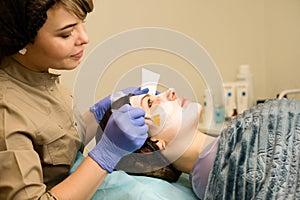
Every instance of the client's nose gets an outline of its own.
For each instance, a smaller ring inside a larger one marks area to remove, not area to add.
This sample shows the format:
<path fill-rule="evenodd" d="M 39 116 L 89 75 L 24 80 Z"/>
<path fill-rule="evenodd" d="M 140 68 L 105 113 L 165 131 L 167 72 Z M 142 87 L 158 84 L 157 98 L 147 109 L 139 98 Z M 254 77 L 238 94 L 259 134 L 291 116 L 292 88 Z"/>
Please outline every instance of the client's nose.
<path fill-rule="evenodd" d="M 175 89 L 171 88 L 165 91 L 166 92 L 160 93 L 160 94 L 156 96 L 155 101 L 156 105 L 157 104 L 168 101 L 173 101 L 177 99 L 176 94 L 176 93 Z"/>
<path fill-rule="evenodd" d="M 169 101 L 173 101 L 177 99 L 176 94 L 176 93 L 175 89 L 171 88 L 167 91 L 167 98 Z"/>

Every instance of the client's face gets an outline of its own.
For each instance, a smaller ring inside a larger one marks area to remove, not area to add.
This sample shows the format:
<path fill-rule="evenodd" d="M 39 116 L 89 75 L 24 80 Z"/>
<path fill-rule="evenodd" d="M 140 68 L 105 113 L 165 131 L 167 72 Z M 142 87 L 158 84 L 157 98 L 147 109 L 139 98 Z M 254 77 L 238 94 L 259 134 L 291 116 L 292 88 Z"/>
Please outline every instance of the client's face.
<path fill-rule="evenodd" d="M 178 98 L 174 89 L 170 89 L 160 94 L 155 96 L 149 94 L 136 96 L 131 97 L 130 102 L 133 107 L 139 107 L 144 109 L 147 115 L 152 117 L 154 121 L 146 120 L 146 122 L 149 126 L 149 135 L 152 139 L 157 140 L 163 140 L 167 145 L 176 137 L 178 133 L 183 134 L 187 134 L 191 133 L 193 134 L 197 127 L 200 114 L 202 106 L 198 103 L 192 102 L 184 98 Z M 161 117 L 159 123 L 157 123 L 157 116 Z"/>

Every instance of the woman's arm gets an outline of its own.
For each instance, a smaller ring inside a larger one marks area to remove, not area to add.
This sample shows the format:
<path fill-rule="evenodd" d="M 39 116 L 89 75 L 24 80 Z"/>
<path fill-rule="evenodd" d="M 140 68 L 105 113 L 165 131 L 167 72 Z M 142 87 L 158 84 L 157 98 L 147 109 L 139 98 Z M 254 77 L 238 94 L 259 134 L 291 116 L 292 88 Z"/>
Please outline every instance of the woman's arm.
<path fill-rule="evenodd" d="M 96 190 L 103 181 L 108 172 L 112 172 L 114 168 L 121 158 L 141 147 L 147 137 L 148 128 L 144 121 L 145 112 L 141 109 L 134 108 L 128 105 L 125 105 L 115 112 L 110 119 L 101 139 L 77 169 L 66 179 L 51 189 L 51 193 L 60 200 L 69 199 L 90 199 Z M 92 117 L 88 113 L 85 117 Z"/>
<path fill-rule="evenodd" d="M 99 132 L 102 132 L 101 129 L 93 112 L 89 111 L 87 111 L 87 112 L 83 114 L 83 118 L 86 124 L 85 144 L 85 145 L 89 143 L 93 138 L 96 134 L 103 134 Z"/>
<path fill-rule="evenodd" d="M 108 173 L 107 171 L 100 167 L 100 165 L 91 158 L 88 155 L 85 159 L 75 171 L 70 176 L 50 190 L 55 197 L 60 200 L 70 199 L 83 200 L 89 199 L 92 197 L 96 190 L 101 184 L 105 178 Z"/>

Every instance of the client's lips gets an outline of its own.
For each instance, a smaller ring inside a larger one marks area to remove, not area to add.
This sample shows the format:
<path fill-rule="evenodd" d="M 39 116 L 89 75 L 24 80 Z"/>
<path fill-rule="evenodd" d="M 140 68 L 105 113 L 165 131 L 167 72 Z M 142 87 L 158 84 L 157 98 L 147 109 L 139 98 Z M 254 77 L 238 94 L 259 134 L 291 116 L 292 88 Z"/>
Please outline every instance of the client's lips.
<path fill-rule="evenodd" d="M 183 107 L 189 103 L 189 100 L 184 98 L 182 98 L 181 97 L 180 102 L 181 107 Z"/>

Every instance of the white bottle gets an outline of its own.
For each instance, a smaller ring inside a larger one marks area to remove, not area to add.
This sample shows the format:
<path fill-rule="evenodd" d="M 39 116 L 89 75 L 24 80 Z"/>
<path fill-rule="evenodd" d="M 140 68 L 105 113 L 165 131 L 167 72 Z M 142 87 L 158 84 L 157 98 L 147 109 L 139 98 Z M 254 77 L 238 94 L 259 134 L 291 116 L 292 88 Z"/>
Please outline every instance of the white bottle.
<path fill-rule="evenodd" d="M 246 94 L 248 97 L 247 108 L 249 108 L 254 105 L 254 98 L 253 81 L 253 74 L 251 73 L 249 65 L 240 65 L 239 68 L 236 80 L 238 82 L 242 82 L 246 83 L 247 87 L 247 94 Z M 237 107 L 239 106 L 238 104 Z"/>
<path fill-rule="evenodd" d="M 236 84 L 236 95 L 237 109 L 237 113 L 240 114 L 242 113 L 249 108 L 249 106 L 248 83 L 245 81 L 237 81 Z"/>
<path fill-rule="evenodd" d="M 228 82 L 223 84 L 224 88 L 225 96 L 225 108 L 226 108 L 225 112 L 225 116 L 228 120 L 229 119 L 234 116 L 234 113 L 237 107 L 236 104 L 236 89 L 235 82 Z"/>

